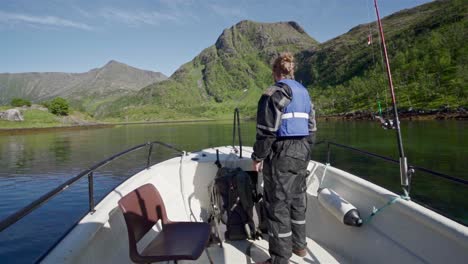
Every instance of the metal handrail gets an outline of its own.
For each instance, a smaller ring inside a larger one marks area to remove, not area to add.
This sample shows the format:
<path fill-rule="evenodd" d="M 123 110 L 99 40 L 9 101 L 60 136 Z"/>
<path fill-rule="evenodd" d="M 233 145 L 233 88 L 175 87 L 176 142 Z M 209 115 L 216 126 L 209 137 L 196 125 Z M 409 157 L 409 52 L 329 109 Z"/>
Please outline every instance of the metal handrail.
<path fill-rule="evenodd" d="M 399 164 L 399 161 L 388 157 L 363 150 L 338 143 L 324 140 L 325 141 L 320 141 L 315 143 L 315 145 L 326 143 L 327 145 L 327 163 L 330 163 L 330 158 L 331 150 L 330 146 L 336 146 L 345 149 L 360 153 L 369 156 L 379 158 L 388 162 Z M 468 180 L 452 176 L 438 172 L 418 166 L 408 164 L 408 168 L 411 169 L 421 171 L 432 175 L 441 178 L 457 183 L 465 185 L 468 185 Z"/>
<path fill-rule="evenodd" d="M 52 198 L 69 188 L 72 185 L 85 176 L 88 175 L 88 181 L 89 213 L 95 212 L 94 207 L 94 179 L 93 175 L 94 171 L 106 165 L 112 161 L 122 156 L 147 146 L 149 146 L 149 150 L 147 160 L 146 169 L 150 168 L 152 148 L 155 144 L 163 146 L 183 154 L 184 152 L 173 146 L 163 142 L 158 141 L 154 141 L 138 145 L 116 154 L 100 162 L 81 172 L 76 176 L 68 180 L 64 183 L 37 199 L 0 222 L 0 232 L 9 227 L 33 211 L 47 202 Z"/>
<path fill-rule="evenodd" d="M 240 151 L 239 158 L 242 159 L 242 141 L 241 134 L 240 119 L 240 115 L 238 107 L 237 109 L 236 107 L 234 111 L 233 126 L 232 143 L 232 147 L 233 147 L 236 153 L 237 153 L 237 148 L 236 150 L 235 145 L 236 127 L 237 129 L 238 139 L 239 147 Z"/>

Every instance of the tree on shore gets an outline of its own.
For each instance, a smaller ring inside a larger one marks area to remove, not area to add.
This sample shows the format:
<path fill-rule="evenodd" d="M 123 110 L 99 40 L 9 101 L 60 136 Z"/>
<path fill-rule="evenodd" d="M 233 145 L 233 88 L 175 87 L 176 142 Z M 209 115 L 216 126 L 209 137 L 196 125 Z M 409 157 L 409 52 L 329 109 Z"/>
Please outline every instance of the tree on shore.
<path fill-rule="evenodd" d="M 30 107 L 31 106 L 31 102 L 28 100 L 20 98 L 14 98 L 12 99 L 10 104 L 15 107 L 19 107 L 26 106 Z"/>
<path fill-rule="evenodd" d="M 50 112 L 56 115 L 68 115 L 69 113 L 69 104 L 67 100 L 63 98 L 59 97 L 56 97 L 48 104 L 48 108 Z"/>

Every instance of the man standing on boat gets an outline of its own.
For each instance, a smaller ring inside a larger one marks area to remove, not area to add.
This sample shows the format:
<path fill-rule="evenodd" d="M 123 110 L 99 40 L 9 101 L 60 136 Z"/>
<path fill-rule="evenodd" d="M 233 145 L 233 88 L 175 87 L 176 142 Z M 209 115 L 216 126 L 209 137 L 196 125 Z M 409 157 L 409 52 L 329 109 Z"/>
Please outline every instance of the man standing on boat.
<path fill-rule="evenodd" d="M 269 251 L 271 258 L 263 263 L 272 263 L 277 264 L 288 263 L 292 253 L 301 256 L 306 256 L 306 222 L 305 218 L 306 206 L 306 179 L 311 147 L 316 130 L 316 125 L 314 108 L 307 90 L 303 85 L 294 80 L 294 57 L 289 53 L 282 53 L 274 62 L 272 67 L 275 84 L 267 89 L 259 100 L 257 112 L 257 131 L 252 158 L 255 171 L 263 171 L 264 187 L 264 198 L 267 216 L 269 239 Z"/>

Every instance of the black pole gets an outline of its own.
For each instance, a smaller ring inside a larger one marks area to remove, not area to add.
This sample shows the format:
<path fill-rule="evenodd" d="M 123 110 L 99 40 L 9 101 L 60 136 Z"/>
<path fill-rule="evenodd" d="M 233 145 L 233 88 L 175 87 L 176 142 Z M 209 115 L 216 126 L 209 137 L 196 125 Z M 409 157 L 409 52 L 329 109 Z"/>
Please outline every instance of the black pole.
<path fill-rule="evenodd" d="M 146 170 L 147 169 L 149 169 L 151 164 L 151 158 L 152 154 L 153 144 L 152 142 L 147 143 L 150 145 L 148 153 L 147 162 Z"/>
<path fill-rule="evenodd" d="M 400 161 L 400 172 L 401 184 L 404 192 L 406 196 L 409 196 L 409 188 L 408 171 L 407 160 L 404 153 L 403 143 L 401 135 L 400 124 L 398 114 L 397 106 L 395 96 L 391 70 L 388 58 L 388 55 L 385 42 L 384 34 L 381 21 L 377 3 L 377 0 L 374 0 L 374 3 L 378 22 L 381 39 L 384 55 L 386 65 L 386 69 L 392 101 L 394 114 L 397 140 L 398 144 L 399 153 Z"/>
<path fill-rule="evenodd" d="M 232 147 L 233 147 L 235 152 L 237 153 L 237 149 L 235 147 L 235 143 L 236 127 L 236 112 L 237 108 L 235 108 L 234 113 L 233 119 L 233 123 L 232 140 Z"/>
<path fill-rule="evenodd" d="M 221 168 L 222 166 L 222 165 L 219 158 L 219 151 L 220 150 L 216 149 L 216 157 L 215 166 L 216 164 L 217 168 Z"/>
<path fill-rule="evenodd" d="M 234 111 L 233 123 L 232 142 L 232 146 L 236 154 L 239 152 L 235 146 L 236 131 L 236 127 L 237 128 L 239 148 L 240 154 L 239 153 L 239 158 L 242 158 L 242 140 L 241 135 L 240 120 L 239 109 L 236 107 Z"/>
<path fill-rule="evenodd" d="M 238 133 L 239 146 L 240 152 L 239 158 L 242 158 L 242 141 L 241 134 L 240 119 L 240 115 L 239 110 L 240 109 L 236 108 L 236 113 Z"/>
<path fill-rule="evenodd" d="M 94 213 L 95 211 L 94 194 L 94 187 L 93 172 L 91 171 L 88 175 L 88 182 L 89 206 L 89 211 L 90 213 Z"/>

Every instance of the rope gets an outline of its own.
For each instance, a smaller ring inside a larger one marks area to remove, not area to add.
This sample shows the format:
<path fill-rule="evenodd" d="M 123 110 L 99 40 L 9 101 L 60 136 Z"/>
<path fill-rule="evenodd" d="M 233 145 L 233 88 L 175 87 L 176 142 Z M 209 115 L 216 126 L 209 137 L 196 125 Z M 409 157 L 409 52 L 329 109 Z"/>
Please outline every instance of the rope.
<path fill-rule="evenodd" d="M 319 190 L 322 186 L 324 181 L 325 175 L 326 177 L 326 172 L 328 168 L 330 165 L 330 163 L 326 163 L 325 166 L 325 167 L 322 177 L 321 181 L 319 185 Z"/>
<path fill-rule="evenodd" d="M 217 216 L 218 202 L 215 192 L 214 185 L 214 180 L 209 184 L 208 189 L 210 196 L 210 207 L 211 213 L 213 216 Z"/>
<path fill-rule="evenodd" d="M 225 167 L 230 168 L 235 168 L 239 166 L 239 160 L 237 155 L 236 154 L 236 149 L 233 149 L 228 155 L 225 160 Z"/>
<path fill-rule="evenodd" d="M 183 180 L 183 163 L 184 157 L 186 154 L 185 150 L 184 152 L 183 150 L 183 154 L 181 157 L 179 169 L 179 173 L 180 189 L 184 207 L 187 218 L 188 220 L 189 218 L 190 221 L 191 217 L 188 211 L 185 196 L 185 194 Z"/>
<path fill-rule="evenodd" d="M 307 182 L 306 184 L 307 188 L 311 185 L 314 180 L 313 174 L 314 176 L 315 172 L 319 166 L 318 165 L 314 165 L 313 169 L 310 172 L 307 177 Z"/>
<path fill-rule="evenodd" d="M 395 203 L 398 199 L 402 199 L 408 201 L 409 199 L 410 198 L 406 195 L 402 195 L 400 196 L 396 196 L 389 201 L 384 205 L 382 207 L 378 208 L 373 207 L 372 212 L 367 218 L 363 219 L 363 224 L 366 224 L 370 222 L 374 216 L 381 212 L 386 208 Z"/>
<path fill-rule="evenodd" d="M 372 57 L 373 65 L 375 65 L 375 58 L 373 44 L 373 34 L 372 30 L 371 23 L 369 22 L 368 25 L 369 30 L 370 44 L 369 44 L 371 48 L 372 52 Z M 367 0 L 367 11 L 368 21 L 369 21 L 371 21 L 370 17 L 369 4 L 369 0 Z"/>

